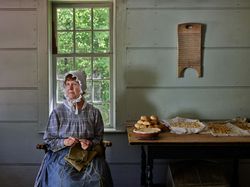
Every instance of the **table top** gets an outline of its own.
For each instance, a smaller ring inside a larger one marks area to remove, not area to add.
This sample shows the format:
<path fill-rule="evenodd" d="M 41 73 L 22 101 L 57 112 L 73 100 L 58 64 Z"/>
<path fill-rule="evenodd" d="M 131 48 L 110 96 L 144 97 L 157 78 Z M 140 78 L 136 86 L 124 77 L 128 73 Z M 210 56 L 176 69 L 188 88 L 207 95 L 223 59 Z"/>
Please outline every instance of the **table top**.
<path fill-rule="evenodd" d="M 138 139 L 133 132 L 134 127 L 127 127 L 128 142 L 132 145 L 138 145 L 149 144 L 156 145 L 169 144 L 173 145 L 180 144 L 193 144 L 191 145 L 200 144 L 229 144 L 229 145 L 236 144 L 249 144 L 250 146 L 250 136 L 214 136 L 210 134 L 183 134 L 179 135 L 177 134 L 171 133 L 168 131 L 162 132 L 154 139 Z"/>

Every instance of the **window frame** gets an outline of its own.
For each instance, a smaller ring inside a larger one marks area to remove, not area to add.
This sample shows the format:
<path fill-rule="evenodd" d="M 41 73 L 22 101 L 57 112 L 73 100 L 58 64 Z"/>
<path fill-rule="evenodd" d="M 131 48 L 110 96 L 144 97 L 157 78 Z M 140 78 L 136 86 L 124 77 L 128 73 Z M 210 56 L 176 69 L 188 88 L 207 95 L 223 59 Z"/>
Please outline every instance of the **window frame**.
<path fill-rule="evenodd" d="M 101 7 L 105 6 L 110 8 L 110 14 L 109 18 L 110 28 L 110 52 L 106 53 L 109 58 L 110 56 L 110 80 L 109 78 L 110 84 L 110 102 L 109 100 L 110 108 L 110 128 L 109 126 L 105 126 L 105 131 L 107 132 L 111 131 L 112 132 L 117 130 L 117 127 L 115 121 L 115 90 L 115 36 L 115 26 L 114 28 L 115 11 L 114 6 L 115 8 L 115 1 L 109 1 L 106 0 L 102 1 L 97 1 L 91 2 L 87 1 L 87 2 L 83 1 L 79 2 L 80 1 L 74 2 L 75 1 L 70 2 L 66 2 L 60 1 L 51 2 L 51 11 L 53 11 L 54 11 L 56 7 L 65 7 L 82 8 L 81 4 L 82 5 L 84 5 L 84 8 L 90 7 Z M 61 55 L 55 54 L 54 55 L 53 42 L 53 37 L 54 33 L 52 33 L 53 27 L 52 29 L 52 24 L 55 20 L 53 13 L 54 12 L 51 12 L 51 17 L 50 21 L 51 27 L 50 31 L 51 41 L 52 46 L 50 51 L 51 55 L 50 72 L 51 81 L 50 82 L 50 98 L 51 102 L 50 107 L 50 111 L 52 111 L 54 107 L 55 108 L 57 104 L 56 97 L 56 89 L 57 85 L 56 70 L 56 58 L 60 56 Z M 95 57 L 99 57 L 92 54 L 94 53 L 90 53 L 91 58 Z M 72 55 L 73 59 L 74 58 L 78 56 L 75 52 L 75 55 Z M 64 57 L 68 55 L 66 54 L 60 54 Z M 87 57 L 85 56 L 80 56 L 83 57 Z"/>

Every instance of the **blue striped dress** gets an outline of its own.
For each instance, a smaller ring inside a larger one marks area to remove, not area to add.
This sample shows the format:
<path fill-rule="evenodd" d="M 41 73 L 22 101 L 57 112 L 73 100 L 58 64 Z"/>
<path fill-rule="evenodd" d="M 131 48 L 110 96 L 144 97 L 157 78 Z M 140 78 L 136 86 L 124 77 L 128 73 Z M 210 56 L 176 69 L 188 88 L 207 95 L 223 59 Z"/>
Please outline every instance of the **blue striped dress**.
<path fill-rule="evenodd" d="M 64 157 L 69 153 L 69 147 L 65 147 L 63 141 L 70 136 L 80 139 L 89 139 L 95 144 L 100 143 L 103 138 L 104 127 L 102 117 L 100 111 L 85 101 L 81 111 L 80 109 L 77 115 L 74 108 L 65 101 L 53 110 L 49 117 L 48 124 L 44 136 L 44 140 L 48 147 L 49 151 L 45 155 L 37 176 L 34 187 L 113 187 L 113 183 L 109 167 L 104 157 L 95 157 L 86 168 L 85 170 L 79 172 L 65 161 Z"/>

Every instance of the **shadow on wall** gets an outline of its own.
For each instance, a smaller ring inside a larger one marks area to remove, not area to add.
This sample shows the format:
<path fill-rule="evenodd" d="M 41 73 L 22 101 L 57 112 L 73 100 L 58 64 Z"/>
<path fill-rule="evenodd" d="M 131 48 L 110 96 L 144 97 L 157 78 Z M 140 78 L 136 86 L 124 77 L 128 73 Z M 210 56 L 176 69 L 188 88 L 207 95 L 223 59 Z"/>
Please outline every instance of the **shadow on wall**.
<path fill-rule="evenodd" d="M 125 102 L 125 108 L 126 120 L 135 120 L 139 119 L 141 115 L 148 115 L 157 114 L 158 112 L 153 100 L 152 99 L 151 94 L 154 94 L 157 87 L 155 86 L 159 77 L 157 77 L 157 73 L 152 70 L 150 70 L 150 68 L 145 67 L 143 68 L 133 69 L 129 69 L 126 71 L 125 78 L 125 87 L 124 92 L 122 96 Z"/>
<path fill-rule="evenodd" d="M 200 119 L 200 115 L 199 112 L 195 111 L 192 111 L 191 109 L 189 110 L 181 110 L 177 113 L 170 115 L 169 119 L 171 119 L 177 117 L 177 116 L 180 117 L 192 119 Z"/>

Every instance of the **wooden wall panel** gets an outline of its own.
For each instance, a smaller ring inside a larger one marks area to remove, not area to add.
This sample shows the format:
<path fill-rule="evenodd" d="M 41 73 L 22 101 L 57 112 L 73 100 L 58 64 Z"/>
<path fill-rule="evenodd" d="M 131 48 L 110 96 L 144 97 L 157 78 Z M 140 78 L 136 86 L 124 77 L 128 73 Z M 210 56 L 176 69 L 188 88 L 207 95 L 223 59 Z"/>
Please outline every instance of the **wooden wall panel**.
<path fill-rule="evenodd" d="M 127 7 L 130 8 L 144 8 L 142 9 L 149 8 L 174 8 L 172 9 L 181 8 L 191 9 L 200 8 L 198 9 L 207 8 L 214 8 L 212 9 L 221 8 L 231 8 L 246 7 L 250 7 L 250 2 L 247 0 L 211 0 L 207 1 L 183 0 L 174 0 L 176 1 L 170 0 L 127 0 Z"/>
<path fill-rule="evenodd" d="M 16 122 L 29 121 L 33 122 L 38 120 L 38 111 L 37 94 L 37 90 L 1 90 L 0 95 L 0 122 L 3 121 L 12 121 Z"/>
<path fill-rule="evenodd" d="M 192 10 L 192 11 L 184 9 L 171 10 L 161 9 L 128 9 L 127 14 L 127 33 L 126 37 L 127 39 L 126 43 L 128 47 L 177 47 L 177 28 L 178 24 L 188 22 L 194 22 L 201 23 L 206 25 L 205 42 L 204 47 L 250 47 L 249 32 L 250 34 L 250 25 L 248 24 L 248 18 L 250 14 L 250 8 L 248 9 L 239 9 L 233 10 L 229 9 L 197 10 Z"/>
<path fill-rule="evenodd" d="M 35 133 L 37 128 L 37 124 L 32 122 L 2 122 L 0 125 L 1 129 L 1 133 L 0 140 L 7 143 L 0 145 L 1 150 L 0 159 L 0 165 L 5 164 L 11 164 L 11 163 L 15 164 L 19 163 L 20 164 L 31 163 L 29 164 L 39 163 L 41 162 L 44 155 L 44 152 L 36 149 L 36 144 L 38 143 L 42 143 L 42 135 L 37 133 Z M 17 155 L 18 152 L 18 157 Z"/>
<path fill-rule="evenodd" d="M 136 119 L 141 115 L 154 113 L 165 119 L 181 115 L 185 117 L 193 117 L 214 119 L 231 118 L 237 115 L 249 117 L 249 80 L 247 76 L 249 68 L 249 27 L 248 20 L 250 13 L 250 0 L 212 0 L 208 1 L 188 0 L 117 0 L 117 32 L 118 36 L 116 72 L 117 112 L 116 117 L 118 122 L 122 124 L 125 120 Z M 1 0 L 0 5 L 0 32 L 0 49 L 1 53 L 0 70 L 0 133 L 0 142 L 6 142 L 0 145 L 0 180 L 2 185 L 8 187 L 23 187 L 32 186 L 41 161 L 44 154 L 35 149 L 35 144 L 42 141 L 42 134 L 37 133 L 38 124 L 41 128 L 47 126 L 44 122 L 47 118 L 47 82 L 47 36 L 47 0 Z M 177 69 L 177 24 L 190 21 L 201 22 L 207 25 L 205 42 L 204 65 L 204 75 L 203 79 L 197 79 L 194 71 L 188 70 L 183 79 L 177 79 L 176 75 Z M 106 139 L 116 142 L 108 151 L 107 158 L 111 163 L 111 171 L 113 175 L 115 186 L 134 186 L 140 184 L 140 147 L 129 146 L 126 137 L 126 133 L 105 134 Z M 2 80 L 1 78 L 6 75 L 12 65 L 16 74 L 13 80 Z M 156 167 L 154 171 L 161 172 L 160 179 L 165 180 L 164 173 Z M 249 163 L 245 163 L 246 168 L 242 174 L 246 175 L 249 169 Z M 18 58 L 20 58 L 20 63 L 27 68 L 27 72 L 19 66 Z M 246 187 L 250 184 L 247 179 L 241 187 Z M 127 180 L 128 176 L 120 173 L 128 173 L 133 180 Z M 37 76 L 37 79 L 27 80 L 29 73 L 32 78 Z M 20 141 L 24 147 L 17 146 Z M 157 179 L 160 175 L 156 175 L 153 179 Z M 18 76 L 24 72 L 24 77 Z M 15 83 L 16 78 L 20 79 Z"/>
<path fill-rule="evenodd" d="M 114 182 L 114 186 L 125 187 L 131 186 L 136 187 L 142 186 L 140 184 L 140 180 L 138 180 L 140 177 L 140 165 L 136 164 L 125 164 L 127 165 L 123 165 L 122 167 L 118 165 L 111 166 L 112 168 L 113 173 L 119 173 L 119 176 L 115 175 L 113 177 Z M 134 172 L 127 172 L 130 170 Z M 126 180 L 121 180 L 124 179 Z"/>
<path fill-rule="evenodd" d="M 1 0 L 0 4 L 0 8 L 37 8 L 37 4 L 38 4 L 37 0 Z"/>
<path fill-rule="evenodd" d="M 37 15 L 35 11 L 0 11 L 0 25 L 2 25 L 0 28 L 0 48 L 36 48 L 37 46 Z"/>
<path fill-rule="evenodd" d="M 37 87 L 38 82 L 37 78 L 38 74 L 37 63 L 37 54 L 35 50 L 0 50 L 0 67 L 5 67 L 0 69 L 0 87 Z"/>
<path fill-rule="evenodd" d="M 197 78 L 197 73 L 195 70 L 191 69 L 186 70 L 184 78 L 177 78 L 177 49 L 155 48 L 129 48 L 127 52 L 126 84 L 129 87 L 198 87 L 208 87 L 241 86 L 250 86 L 249 71 L 250 66 L 249 61 L 250 48 L 236 49 L 238 48 L 214 49 L 208 49 L 205 51 L 203 63 L 204 69 L 204 74 L 202 78 Z"/>
<path fill-rule="evenodd" d="M 38 171 L 39 167 L 38 165 L 9 165 L 11 166 L 5 165 L 0 165 L 0 171 L 1 175 L 0 176 L 1 186 L 6 187 L 30 187 L 34 186 L 34 183 L 36 175 Z"/>
<path fill-rule="evenodd" d="M 250 88 L 222 88 L 218 89 L 212 88 L 181 88 L 177 89 L 173 88 L 165 89 L 148 89 L 128 89 L 126 93 L 126 106 L 127 110 L 126 113 L 127 119 L 133 120 L 134 119 L 138 119 L 143 113 L 148 115 L 153 114 L 159 115 L 160 119 L 169 119 L 178 116 L 186 117 L 190 118 L 207 119 L 229 119 L 233 118 L 237 116 L 243 116 L 250 117 L 250 107 L 249 102 Z"/>

